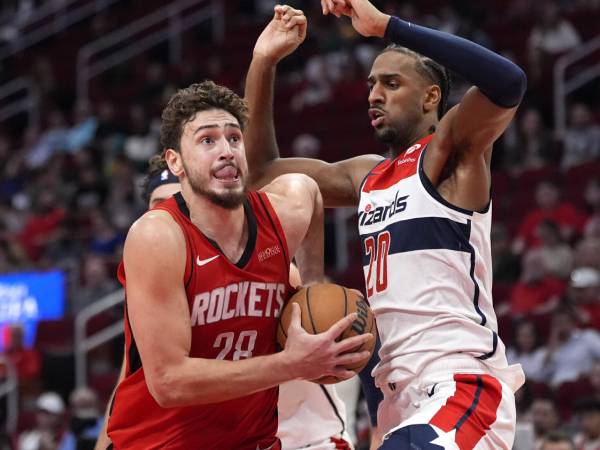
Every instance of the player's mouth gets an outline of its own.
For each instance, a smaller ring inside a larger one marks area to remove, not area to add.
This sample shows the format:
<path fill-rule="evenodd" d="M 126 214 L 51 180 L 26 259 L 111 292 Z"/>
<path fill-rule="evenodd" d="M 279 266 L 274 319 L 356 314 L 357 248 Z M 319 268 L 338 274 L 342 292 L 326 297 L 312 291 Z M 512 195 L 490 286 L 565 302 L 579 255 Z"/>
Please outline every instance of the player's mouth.
<path fill-rule="evenodd" d="M 383 124 L 385 120 L 385 113 L 382 109 L 376 108 L 370 108 L 368 111 L 369 116 L 371 120 L 371 123 L 372 127 L 377 128 Z"/>
<path fill-rule="evenodd" d="M 213 177 L 220 182 L 226 184 L 237 184 L 240 180 L 240 176 L 238 168 L 231 164 L 227 164 L 213 171 Z"/>

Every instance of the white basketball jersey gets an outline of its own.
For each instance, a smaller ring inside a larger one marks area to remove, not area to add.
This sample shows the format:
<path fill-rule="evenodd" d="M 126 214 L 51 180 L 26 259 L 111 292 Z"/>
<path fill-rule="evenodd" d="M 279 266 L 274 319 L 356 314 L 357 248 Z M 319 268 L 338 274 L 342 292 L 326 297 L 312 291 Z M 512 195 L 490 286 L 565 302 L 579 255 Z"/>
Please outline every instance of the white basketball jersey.
<path fill-rule="evenodd" d="M 333 450 L 337 447 L 328 440 L 332 437 L 343 438 L 348 442 L 352 442 L 346 430 L 346 411 L 344 403 L 338 396 L 333 385 L 321 385 L 307 381 L 297 381 L 286 382 L 280 386 L 278 407 L 279 423 L 277 435 L 282 442 L 282 450 L 302 449 L 319 450 Z"/>
<path fill-rule="evenodd" d="M 473 212 L 456 207 L 444 200 L 424 174 L 422 163 L 431 134 L 392 160 L 386 159 L 372 170 L 362 183 L 358 215 L 358 222 L 363 251 L 363 263 L 368 299 L 376 318 L 381 341 L 380 362 L 373 372 L 377 386 L 393 383 L 405 386 L 431 367 L 452 360 L 455 367 L 465 370 L 485 367 L 516 390 L 524 380 L 519 366 L 508 369 L 504 345 L 497 335 L 497 322 L 492 303 L 492 268 L 490 243 L 491 205 L 483 212 Z"/>

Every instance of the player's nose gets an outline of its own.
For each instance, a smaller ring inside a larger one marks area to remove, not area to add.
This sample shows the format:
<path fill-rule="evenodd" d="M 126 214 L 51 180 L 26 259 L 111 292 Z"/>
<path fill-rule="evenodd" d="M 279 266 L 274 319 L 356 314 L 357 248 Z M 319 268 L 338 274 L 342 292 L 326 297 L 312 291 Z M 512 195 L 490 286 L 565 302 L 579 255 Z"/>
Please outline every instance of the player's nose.
<path fill-rule="evenodd" d="M 369 93 L 368 100 L 369 104 L 372 105 L 380 104 L 384 102 L 383 90 L 381 87 L 380 83 L 375 83 Z"/>

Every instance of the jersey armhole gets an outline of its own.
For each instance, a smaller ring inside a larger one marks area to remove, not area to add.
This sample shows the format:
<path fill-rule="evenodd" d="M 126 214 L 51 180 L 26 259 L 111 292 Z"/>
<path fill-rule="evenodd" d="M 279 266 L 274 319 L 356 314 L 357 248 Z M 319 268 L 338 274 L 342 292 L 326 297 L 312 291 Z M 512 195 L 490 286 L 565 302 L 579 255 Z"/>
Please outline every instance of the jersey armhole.
<path fill-rule="evenodd" d="M 264 192 L 255 192 L 261 204 L 265 211 L 275 233 L 281 245 L 287 267 L 288 275 L 289 273 L 289 268 L 291 261 L 289 250 L 283 228 L 275 211 L 269 199 L 267 194 Z"/>

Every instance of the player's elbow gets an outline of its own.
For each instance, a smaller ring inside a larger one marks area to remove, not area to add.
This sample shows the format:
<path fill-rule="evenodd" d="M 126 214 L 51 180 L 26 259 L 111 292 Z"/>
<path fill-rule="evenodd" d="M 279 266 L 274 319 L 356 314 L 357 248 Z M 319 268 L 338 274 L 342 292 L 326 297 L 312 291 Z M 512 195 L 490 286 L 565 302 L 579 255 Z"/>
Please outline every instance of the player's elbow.
<path fill-rule="evenodd" d="M 494 91 L 485 94 L 497 105 L 506 108 L 513 108 L 520 104 L 526 91 L 527 85 L 527 77 L 523 69 L 511 62 L 507 67 L 503 77 L 498 82 Z"/>
<path fill-rule="evenodd" d="M 171 408 L 179 406 L 182 406 L 180 396 L 178 393 L 178 384 L 176 380 L 165 371 L 160 371 L 162 372 L 155 373 L 150 376 L 146 375 L 146 379 L 149 391 L 156 402 L 161 408 Z"/>

